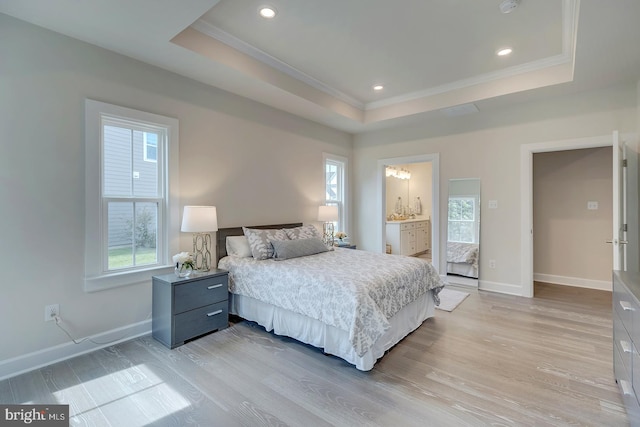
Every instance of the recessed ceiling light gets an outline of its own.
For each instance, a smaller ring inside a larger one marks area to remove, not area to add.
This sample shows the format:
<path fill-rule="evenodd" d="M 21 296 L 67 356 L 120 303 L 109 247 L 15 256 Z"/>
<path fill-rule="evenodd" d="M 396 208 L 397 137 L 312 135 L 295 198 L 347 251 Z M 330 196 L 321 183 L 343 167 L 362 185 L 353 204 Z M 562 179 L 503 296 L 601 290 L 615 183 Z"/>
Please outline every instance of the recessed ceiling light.
<path fill-rule="evenodd" d="M 508 55 L 512 53 L 512 49 L 510 48 L 504 48 L 497 51 L 497 53 L 498 56 L 504 56 Z"/>
<path fill-rule="evenodd" d="M 374 85 L 373 88 L 373 90 L 378 91 L 380 91 L 384 89 L 384 86 L 382 85 Z"/>
<path fill-rule="evenodd" d="M 259 9 L 259 13 L 262 17 L 267 19 L 271 19 L 275 17 L 277 13 L 276 9 L 270 6 L 264 6 Z"/>

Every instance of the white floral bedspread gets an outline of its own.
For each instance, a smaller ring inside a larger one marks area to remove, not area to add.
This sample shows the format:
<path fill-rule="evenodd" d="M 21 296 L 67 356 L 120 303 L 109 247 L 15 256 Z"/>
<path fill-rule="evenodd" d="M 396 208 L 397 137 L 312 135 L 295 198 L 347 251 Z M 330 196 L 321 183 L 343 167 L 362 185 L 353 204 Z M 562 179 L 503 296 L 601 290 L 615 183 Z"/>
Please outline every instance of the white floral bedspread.
<path fill-rule="evenodd" d="M 447 262 L 464 263 L 472 264 L 475 268 L 478 266 L 479 248 L 478 244 L 455 242 L 447 242 Z"/>
<path fill-rule="evenodd" d="M 310 317 L 348 332 L 350 341 L 357 354 L 361 356 L 368 351 L 376 340 L 390 327 L 388 319 L 405 306 L 426 292 L 432 291 L 435 301 L 439 304 L 438 294 L 443 285 L 437 272 L 430 263 L 416 258 L 368 252 L 337 247 L 334 251 L 280 261 L 233 257 L 226 257 L 220 260 L 219 267 L 229 271 L 229 284 L 230 292 L 250 297 Z"/>

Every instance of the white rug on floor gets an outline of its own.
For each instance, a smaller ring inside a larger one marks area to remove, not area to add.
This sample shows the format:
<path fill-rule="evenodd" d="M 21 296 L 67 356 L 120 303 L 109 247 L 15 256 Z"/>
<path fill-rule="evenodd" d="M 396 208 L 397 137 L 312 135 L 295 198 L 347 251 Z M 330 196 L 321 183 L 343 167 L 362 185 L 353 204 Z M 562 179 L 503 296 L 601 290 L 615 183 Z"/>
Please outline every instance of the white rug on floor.
<path fill-rule="evenodd" d="M 454 310 L 459 304 L 463 302 L 465 298 L 469 296 L 469 293 L 445 288 L 443 288 L 438 295 L 439 295 L 440 299 L 440 305 L 435 307 L 441 310 L 450 312 Z"/>

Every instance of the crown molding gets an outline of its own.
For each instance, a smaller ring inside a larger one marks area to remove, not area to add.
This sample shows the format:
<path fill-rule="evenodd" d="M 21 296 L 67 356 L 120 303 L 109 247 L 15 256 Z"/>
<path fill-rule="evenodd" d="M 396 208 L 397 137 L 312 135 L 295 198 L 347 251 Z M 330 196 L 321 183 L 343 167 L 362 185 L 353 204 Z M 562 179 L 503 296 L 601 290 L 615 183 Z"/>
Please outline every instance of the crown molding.
<path fill-rule="evenodd" d="M 494 72 L 484 74 L 415 92 L 376 101 L 365 104 L 365 110 L 370 110 L 402 103 L 414 100 L 483 84 L 556 66 L 571 63 L 573 69 L 575 58 L 575 49 L 577 36 L 579 4 L 580 0 L 563 0 L 562 5 L 562 53 L 553 56 L 507 68 Z"/>
<path fill-rule="evenodd" d="M 301 71 L 221 29 L 201 19 L 192 24 L 192 28 L 229 46 L 234 49 L 247 55 L 303 83 L 362 111 L 367 111 L 397 105 L 454 91 L 474 87 L 504 79 L 570 63 L 573 71 L 578 23 L 578 16 L 580 0 L 562 0 L 562 53 L 530 62 L 438 86 L 366 103 L 351 96 Z"/>
<path fill-rule="evenodd" d="M 571 57 L 561 54 L 535 61 L 503 69 L 496 72 L 484 74 L 427 89 L 368 103 L 364 106 L 366 111 L 398 104 L 418 99 L 425 98 L 440 94 L 471 87 L 527 73 L 536 71 L 558 65 L 564 64 L 570 61 Z"/>
<path fill-rule="evenodd" d="M 330 86 L 315 78 L 276 58 L 248 43 L 213 25 L 200 19 L 190 26 L 192 28 L 225 44 L 271 67 L 312 87 L 338 99 L 348 104 L 353 107 L 363 110 L 366 104 Z"/>

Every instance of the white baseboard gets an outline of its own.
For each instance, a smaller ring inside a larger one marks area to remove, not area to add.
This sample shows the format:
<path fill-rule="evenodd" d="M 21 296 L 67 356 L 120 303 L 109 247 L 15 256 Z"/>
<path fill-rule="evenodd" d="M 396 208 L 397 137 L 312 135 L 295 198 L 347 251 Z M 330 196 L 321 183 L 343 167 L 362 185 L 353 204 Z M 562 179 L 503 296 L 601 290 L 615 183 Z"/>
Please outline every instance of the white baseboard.
<path fill-rule="evenodd" d="M 534 281 L 563 285 L 600 290 L 612 291 L 612 281 L 604 281 L 587 279 L 546 274 L 538 273 L 534 273 Z"/>
<path fill-rule="evenodd" d="M 518 296 L 523 296 L 523 287 L 519 285 L 508 284 L 506 283 L 492 282 L 483 280 L 479 280 L 478 285 L 478 289 L 488 291 Z"/>
<path fill-rule="evenodd" d="M 447 275 L 446 280 L 448 283 L 463 286 L 469 287 L 478 288 L 478 279 L 471 278 L 460 276 L 451 275 Z"/>
<path fill-rule="evenodd" d="M 518 296 L 523 296 L 523 290 L 522 286 L 518 285 L 509 284 L 496 282 L 492 282 L 484 280 L 478 280 L 476 284 L 471 285 L 480 290 L 495 292 Z M 456 276 L 442 275 L 441 273 L 440 278 L 445 282 L 450 282 L 453 284 L 458 285 L 460 284 L 449 279 Z"/>
<path fill-rule="evenodd" d="M 0 381 L 35 369 L 37 369 L 58 362 L 103 348 L 136 338 L 151 333 L 151 319 L 108 331 L 88 337 L 97 342 L 106 344 L 96 344 L 87 340 L 77 344 L 71 342 L 51 347 L 10 359 L 0 361 Z"/>

